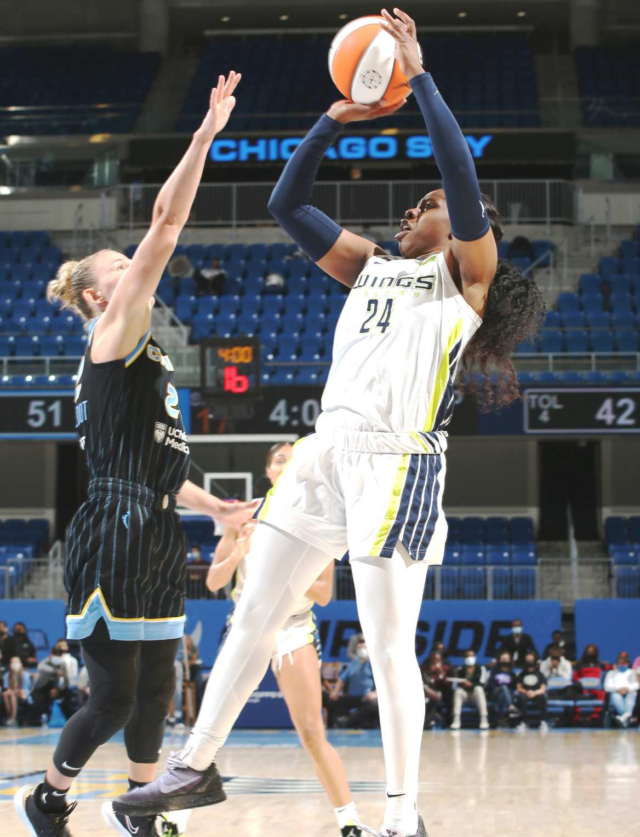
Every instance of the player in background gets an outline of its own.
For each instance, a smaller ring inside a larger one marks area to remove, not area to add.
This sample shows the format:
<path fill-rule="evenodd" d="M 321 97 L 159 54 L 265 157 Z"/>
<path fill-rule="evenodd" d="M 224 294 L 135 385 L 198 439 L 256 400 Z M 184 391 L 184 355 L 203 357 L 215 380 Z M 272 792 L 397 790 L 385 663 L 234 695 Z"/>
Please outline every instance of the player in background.
<path fill-rule="evenodd" d="M 170 361 L 149 331 L 154 293 L 191 210 L 213 137 L 225 126 L 235 103 L 233 92 L 241 77 L 232 72 L 226 82 L 222 75 L 211 95 L 209 110 L 184 157 L 158 195 L 150 228 L 131 261 L 115 251 L 103 250 L 79 262 L 66 262 L 48 288 L 49 299 L 57 298 L 89 323 L 89 340 L 76 385 L 76 426 L 90 475 L 89 496 L 71 522 L 65 564 L 65 582 L 69 595 L 68 638 L 80 640 L 90 680 L 90 699 L 65 725 L 44 780 L 36 787 L 24 787 L 15 795 L 16 810 L 31 837 L 69 837 L 68 819 L 77 805 L 66 800 L 71 787 L 97 748 L 123 728 L 129 763 L 129 787 L 140 787 L 155 777 L 175 675 L 174 662 L 185 621 L 186 542 L 175 508 L 178 503 L 222 522 L 240 525 L 255 512 L 256 503 L 227 504 L 187 480 L 190 457 Z M 157 818 L 117 815 L 106 802 L 102 812 L 108 824 L 121 835 L 156 836 Z"/>
<path fill-rule="evenodd" d="M 330 562 L 297 603 L 292 614 L 277 635 L 272 653 L 271 666 L 301 742 L 312 760 L 317 774 L 331 802 L 343 837 L 360 837 L 361 832 L 355 824 L 359 819 L 355 804 L 352 800 L 345 769 L 338 753 L 327 740 L 322 717 L 322 692 L 320 670 L 322 649 L 313 608 L 314 603 L 323 606 L 329 603 L 333 595 L 334 562 Z M 255 524 L 247 523 L 241 530 L 227 525 L 215 551 L 214 559 L 208 574 L 207 587 L 214 592 L 226 586 L 235 577 L 235 585 L 230 594 L 235 606 L 239 605 L 248 572 L 254 572 L 254 559 L 250 550 L 252 533 Z M 265 473 L 273 486 L 293 455 L 293 446 L 287 442 L 274 444 L 268 452 Z M 234 615 L 232 611 L 227 622 L 227 632 L 232 627 Z"/>
<path fill-rule="evenodd" d="M 351 289 L 336 328 L 331 369 L 315 433 L 297 443 L 292 459 L 262 506 L 252 544 L 253 572 L 248 576 L 233 627 L 211 673 L 197 723 L 185 748 L 167 761 L 167 772 L 149 786 L 128 793 L 113 803 L 119 812 L 152 813 L 219 802 L 225 797 L 214 761 L 240 711 L 267 668 L 276 637 L 299 598 L 332 560 L 349 550 L 359 614 L 375 677 L 387 778 L 387 793 L 381 833 L 362 825 L 363 830 L 386 837 L 425 837 L 426 829 L 417 809 L 420 755 L 425 707 L 422 680 L 415 652 L 415 638 L 428 567 L 443 561 L 447 527 L 442 510 L 448 427 L 455 399 L 453 380 L 460 366 L 464 389 L 475 393 L 483 407 L 507 405 L 520 396 L 511 354 L 518 343 L 536 334 L 545 309 L 540 289 L 510 265 L 498 263 L 496 241 L 503 235 L 498 212 L 481 194 L 469 148 L 456 121 L 420 60 L 414 20 L 396 8 L 394 17 L 383 9 L 383 27 L 396 41 L 396 56 L 423 114 L 444 186 L 406 210 L 398 237 L 402 258 L 392 259 L 370 241 L 345 230 L 311 205 L 312 184 L 325 153 L 349 122 L 391 114 L 397 109 L 338 101 L 323 115 L 292 155 L 272 195 L 269 208 L 280 225 L 321 268 Z"/>

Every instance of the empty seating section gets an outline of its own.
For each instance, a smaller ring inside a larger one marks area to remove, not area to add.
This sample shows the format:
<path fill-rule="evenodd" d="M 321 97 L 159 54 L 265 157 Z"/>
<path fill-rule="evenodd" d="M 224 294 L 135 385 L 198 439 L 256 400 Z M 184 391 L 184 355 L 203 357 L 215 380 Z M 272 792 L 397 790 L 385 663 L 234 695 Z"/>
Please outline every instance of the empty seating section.
<path fill-rule="evenodd" d="M 46 285 L 55 273 L 62 259 L 62 253 L 58 247 L 50 245 L 48 233 L 40 231 L 25 232 L 16 231 L 11 233 L 0 233 L 0 357 L 80 357 L 84 352 L 85 340 L 82 321 L 68 311 L 61 311 L 45 299 Z"/>
<path fill-rule="evenodd" d="M 76 44 L 68 47 L 27 47 L 5 48 L 0 51 L 0 131 L 4 134 L 30 135 L 85 134 L 103 132 L 118 133 L 131 132 L 159 67 L 159 54 L 116 50 L 107 45 L 94 44 L 86 46 Z M 9 107 L 19 109 L 8 112 Z"/>
<path fill-rule="evenodd" d="M 583 273 L 579 280 L 577 293 L 563 292 L 558 295 L 555 310 L 547 312 L 540 339 L 532 343 L 519 344 L 518 354 L 529 354 L 534 352 L 583 354 L 590 352 L 601 354 L 637 354 L 640 350 L 640 242 L 635 239 L 621 241 L 618 256 L 605 256 L 600 259 L 597 273 Z M 637 382 L 638 376 L 631 372 L 631 378 L 620 378 L 621 382 Z M 585 373 L 587 379 L 597 373 Z M 597 376 L 590 382 L 599 382 Z"/>
<path fill-rule="evenodd" d="M 485 598 L 490 595 L 494 599 L 519 599 L 534 598 L 536 594 L 537 552 L 533 520 L 528 517 L 464 517 L 447 516 L 449 530 L 443 566 L 430 571 L 434 578 L 427 587 L 428 597 L 435 597 L 439 574 L 440 598 L 470 599 Z"/>
<path fill-rule="evenodd" d="M 32 559 L 45 555 L 49 545 L 49 520 L 38 518 L 26 519 L 13 519 L 0 520 L 0 598 L 15 594 L 17 588 L 25 582 L 33 567 Z"/>
<path fill-rule="evenodd" d="M 609 47 L 581 47 L 576 50 L 576 59 L 585 125 L 592 127 L 640 127 L 640 42 L 634 45 Z"/>
<path fill-rule="evenodd" d="M 640 596 L 640 515 L 628 517 L 616 516 L 609 516 L 605 522 L 605 539 L 608 554 L 612 561 L 615 578 L 615 593 L 617 597 L 626 598 L 634 598 Z"/>
<path fill-rule="evenodd" d="M 212 79 L 232 66 L 243 73 L 243 91 L 229 125 L 231 130 L 283 130 L 309 127 L 339 94 L 332 82 L 325 65 L 332 36 L 286 35 L 279 37 L 221 37 L 208 43 L 185 101 L 177 127 L 181 131 L 195 131 L 206 106 Z M 534 57 L 528 38 L 515 34 L 442 35 L 421 37 L 423 51 L 429 58 L 429 68 L 462 127 L 537 127 L 539 123 Z M 423 121 L 415 103 L 410 101 L 408 106 L 393 118 L 397 127 L 423 127 Z"/>

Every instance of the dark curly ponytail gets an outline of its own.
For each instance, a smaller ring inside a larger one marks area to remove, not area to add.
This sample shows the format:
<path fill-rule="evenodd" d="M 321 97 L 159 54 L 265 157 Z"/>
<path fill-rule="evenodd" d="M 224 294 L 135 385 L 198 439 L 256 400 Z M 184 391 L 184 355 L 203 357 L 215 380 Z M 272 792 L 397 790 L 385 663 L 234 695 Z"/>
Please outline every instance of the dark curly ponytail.
<path fill-rule="evenodd" d="M 499 259 L 495 276 L 490 286 L 482 324 L 468 345 L 463 355 L 458 385 L 460 389 L 474 397 L 480 410 L 485 412 L 507 406 L 521 397 L 516 372 L 510 356 L 520 342 L 532 340 L 541 328 L 546 310 L 543 295 L 535 280 L 525 277 L 513 264 Z M 500 215 L 488 197 L 483 195 L 483 200 L 497 241 L 503 237 Z"/>

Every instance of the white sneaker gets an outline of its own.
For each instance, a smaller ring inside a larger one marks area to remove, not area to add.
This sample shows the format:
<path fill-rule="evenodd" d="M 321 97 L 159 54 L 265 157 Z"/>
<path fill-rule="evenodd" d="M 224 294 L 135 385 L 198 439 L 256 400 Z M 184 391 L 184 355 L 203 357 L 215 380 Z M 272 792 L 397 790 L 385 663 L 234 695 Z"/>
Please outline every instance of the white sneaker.
<path fill-rule="evenodd" d="M 516 728 L 517 732 L 521 733 L 525 733 L 527 729 L 527 724 L 523 721 L 521 721 L 517 726 Z"/>
<path fill-rule="evenodd" d="M 625 728 L 628 724 L 632 716 L 632 712 L 626 712 L 619 716 L 620 721 Z"/>
<path fill-rule="evenodd" d="M 479 728 L 481 730 L 488 730 L 490 727 L 488 720 L 485 716 L 483 719 L 482 717 L 480 721 Z"/>
<path fill-rule="evenodd" d="M 541 721 L 539 728 L 539 730 L 542 734 L 546 734 L 547 733 L 549 729 L 548 724 L 546 721 Z"/>
<path fill-rule="evenodd" d="M 459 730 L 460 730 L 461 726 L 461 723 L 459 718 L 453 720 L 450 726 L 450 729 L 454 731 Z"/>

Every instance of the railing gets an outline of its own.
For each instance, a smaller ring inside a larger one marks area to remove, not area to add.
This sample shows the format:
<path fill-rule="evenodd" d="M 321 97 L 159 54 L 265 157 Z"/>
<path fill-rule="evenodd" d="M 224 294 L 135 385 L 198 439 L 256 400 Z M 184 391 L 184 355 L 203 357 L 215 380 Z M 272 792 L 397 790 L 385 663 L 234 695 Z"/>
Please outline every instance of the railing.
<path fill-rule="evenodd" d="M 10 558 L 5 565 L 0 567 L 0 598 L 13 599 L 21 599 L 58 598 L 64 595 L 64 565 L 62 560 L 54 560 L 50 557 L 42 558 L 25 558 Z"/>
<path fill-rule="evenodd" d="M 415 206 L 426 192 L 442 187 L 440 181 L 403 181 L 320 182 L 315 185 L 313 199 L 315 204 L 339 223 L 397 226 L 407 208 Z M 511 224 L 543 224 L 547 227 L 555 223 L 573 224 L 574 218 L 574 186 L 568 180 L 480 180 L 480 187 L 493 201 L 503 214 L 505 222 Z M 274 221 L 266 208 L 274 183 L 255 183 L 201 184 L 187 226 L 245 227 L 274 225 Z M 121 226 L 130 230 L 148 226 L 154 203 L 161 186 L 132 184 L 116 187 L 119 194 L 119 216 Z"/>

